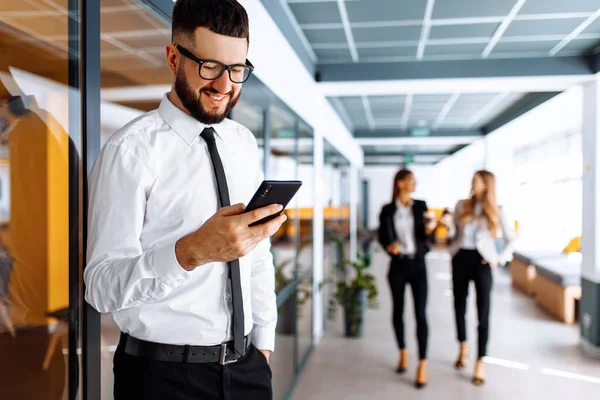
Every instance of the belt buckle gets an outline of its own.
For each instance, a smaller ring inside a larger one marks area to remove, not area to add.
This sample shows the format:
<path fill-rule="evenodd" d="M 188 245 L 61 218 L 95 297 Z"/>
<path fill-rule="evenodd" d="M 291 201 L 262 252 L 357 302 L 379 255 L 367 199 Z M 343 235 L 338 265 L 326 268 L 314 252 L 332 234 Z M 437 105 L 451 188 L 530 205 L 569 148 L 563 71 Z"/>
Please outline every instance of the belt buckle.
<path fill-rule="evenodd" d="M 227 350 L 227 343 L 222 343 L 221 346 L 219 364 L 223 366 L 226 365 L 230 364 L 235 363 L 239 360 L 238 359 L 228 360 L 226 360 Z"/>

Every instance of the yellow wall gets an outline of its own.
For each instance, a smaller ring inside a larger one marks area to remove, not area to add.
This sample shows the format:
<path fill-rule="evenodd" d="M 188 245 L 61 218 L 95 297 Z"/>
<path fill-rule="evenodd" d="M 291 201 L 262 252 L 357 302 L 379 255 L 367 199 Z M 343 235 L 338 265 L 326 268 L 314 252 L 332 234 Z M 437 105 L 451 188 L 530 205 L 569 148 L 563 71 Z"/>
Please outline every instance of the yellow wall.
<path fill-rule="evenodd" d="M 68 306 L 68 155 L 66 151 L 68 147 L 68 137 L 60 125 L 51 117 L 47 126 L 37 115 L 33 113 L 22 119 L 12 132 L 9 141 L 10 183 L 10 196 L 11 210 L 6 241 L 10 254 L 15 260 L 9 282 L 9 298 L 11 302 L 11 318 L 15 325 L 43 325 L 47 321 L 45 314 L 49 311 Z"/>

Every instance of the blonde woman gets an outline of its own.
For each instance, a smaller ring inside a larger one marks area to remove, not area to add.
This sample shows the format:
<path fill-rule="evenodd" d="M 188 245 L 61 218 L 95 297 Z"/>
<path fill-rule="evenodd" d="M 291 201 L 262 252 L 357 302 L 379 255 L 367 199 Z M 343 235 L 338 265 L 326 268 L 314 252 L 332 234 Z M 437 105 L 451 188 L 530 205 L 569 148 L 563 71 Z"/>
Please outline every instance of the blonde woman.
<path fill-rule="evenodd" d="M 473 178 L 470 198 L 457 202 L 453 220 L 447 221 L 448 228 L 451 239 L 450 252 L 452 256 L 452 276 L 454 295 L 454 305 L 458 340 L 460 344 L 459 356 L 454 366 L 458 369 L 466 368 L 469 352 L 466 334 L 465 318 L 468 290 L 470 281 L 474 281 L 477 299 L 478 323 L 478 354 L 472 381 L 477 387 L 485 382 L 484 358 L 486 354 L 489 332 L 490 297 L 492 286 L 492 269 L 511 260 L 516 237 L 514 230 L 496 201 L 496 187 L 494 175 L 488 171 L 482 170 L 475 173 Z M 504 238 L 504 247 L 498 251 L 495 240 L 501 232 Z"/>

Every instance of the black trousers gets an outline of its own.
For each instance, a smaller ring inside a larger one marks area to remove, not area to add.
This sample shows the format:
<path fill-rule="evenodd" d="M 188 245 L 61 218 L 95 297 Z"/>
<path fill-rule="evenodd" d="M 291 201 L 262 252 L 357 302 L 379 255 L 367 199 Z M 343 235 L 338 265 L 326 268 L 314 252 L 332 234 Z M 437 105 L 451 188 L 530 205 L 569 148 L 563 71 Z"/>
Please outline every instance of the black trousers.
<path fill-rule="evenodd" d="M 466 312 L 466 307 L 470 281 L 474 281 L 477 299 L 478 327 L 478 357 L 482 357 L 486 356 L 489 333 L 490 296 L 493 281 L 491 268 L 486 264 L 482 264 L 483 258 L 476 250 L 468 250 L 462 249 L 454 257 L 452 261 L 452 276 L 454 296 L 454 306 L 458 340 L 461 342 L 467 341 L 465 316 Z"/>
<path fill-rule="evenodd" d="M 428 286 L 427 277 L 424 258 L 422 257 L 412 260 L 393 257 L 390 266 L 388 277 L 392 295 L 393 305 L 393 324 L 396 336 L 398 346 L 401 350 L 405 348 L 404 331 L 404 319 L 403 321 L 404 308 L 405 286 L 410 283 L 414 302 L 415 313 L 417 325 L 417 335 L 420 359 L 425 359 L 427 354 L 428 328 L 426 316 L 426 306 Z"/>
<path fill-rule="evenodd" d="M 120 349 L 116 351 L 113 364 L 114 380 L 114 400 L 251 400 L 272 400 L 271 370 L 264 357 L 254 346 L 250 346 L 245 356 L 235 363 L 222 366 L 217 363 L 179 363 L 149 360 L 127 354 Z"/>

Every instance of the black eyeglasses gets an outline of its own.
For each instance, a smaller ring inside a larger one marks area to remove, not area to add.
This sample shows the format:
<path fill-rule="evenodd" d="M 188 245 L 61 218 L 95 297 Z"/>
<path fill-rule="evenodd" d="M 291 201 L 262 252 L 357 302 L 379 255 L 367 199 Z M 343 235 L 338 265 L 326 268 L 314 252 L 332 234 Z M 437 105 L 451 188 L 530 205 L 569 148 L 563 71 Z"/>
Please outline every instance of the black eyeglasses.
<path fill-rule="evenodd" d="M 239 64 L 227 65 L 216 60 L 200 59 L 193 54 L 188 50 L 180 45 L 176 44 L 174 45 L 182 55 L 198 63 L 199 67 L 198 72 L 200 77 L 206 80 L 217 80 L 227 69 L 230 79 L 233 83 L 240 84 L 246 82 L 249 78 L 254 68 L 254 67 L 247 59 L 245 64 Z"/>

